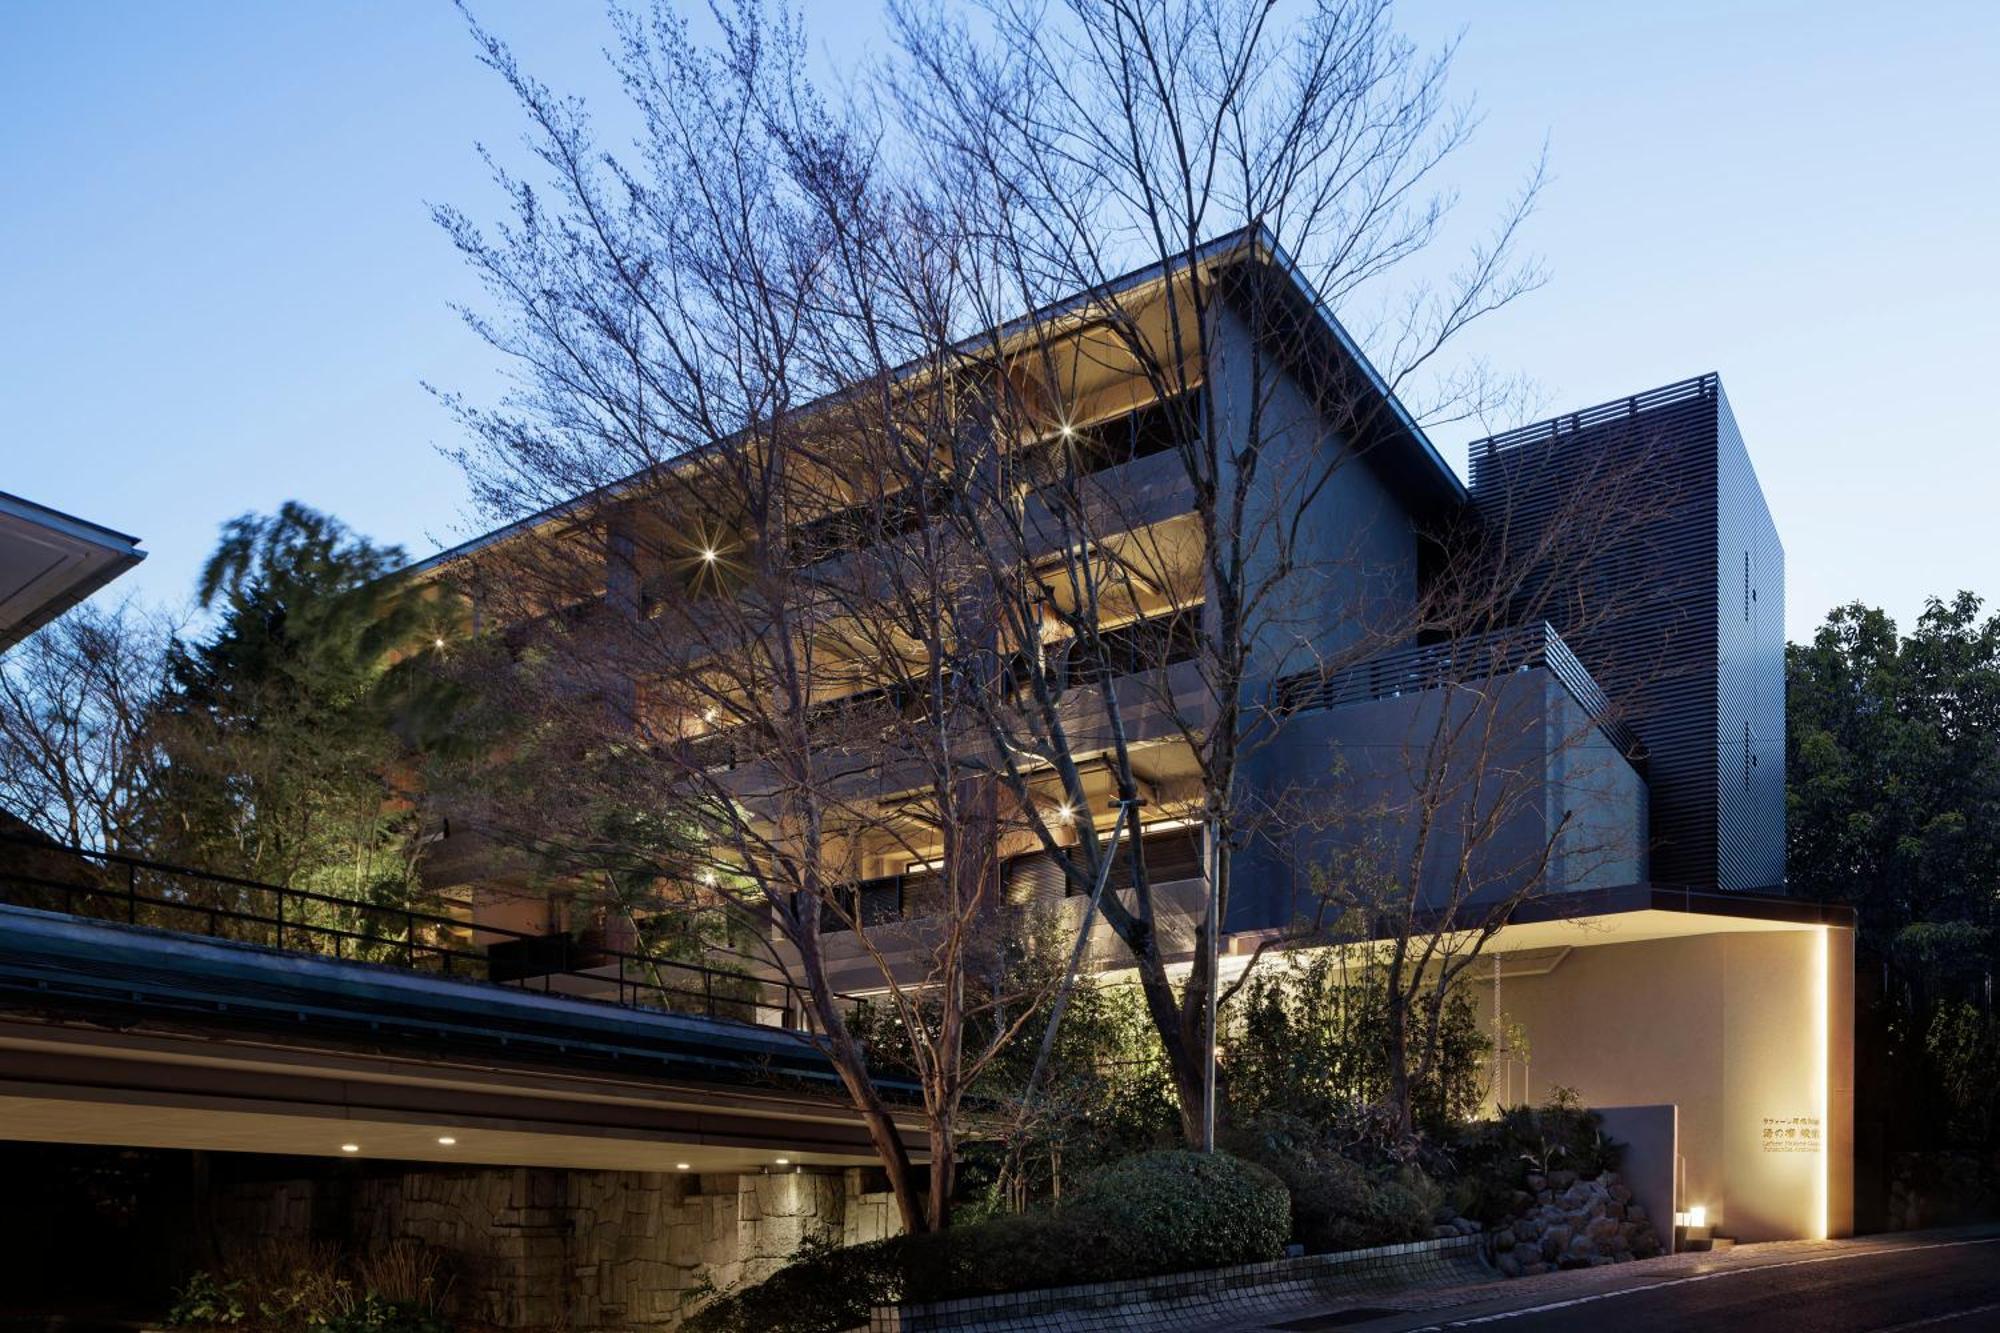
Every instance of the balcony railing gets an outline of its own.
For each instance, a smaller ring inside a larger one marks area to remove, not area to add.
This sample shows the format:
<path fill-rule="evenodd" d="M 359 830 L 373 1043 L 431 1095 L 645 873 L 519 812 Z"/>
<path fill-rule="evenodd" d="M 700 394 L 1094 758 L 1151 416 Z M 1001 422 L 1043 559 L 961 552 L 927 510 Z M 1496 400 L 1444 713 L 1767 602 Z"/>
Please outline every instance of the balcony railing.
<path fill-rule="evenodd" d="M 90 851 L 11 834 L 0 834 L 0 902 L 153 929 L 212 937 L 297 953 L 394 966 L 458 980 L 507 985 L 577 999 L 797 1029 L 810 1011 L 803 993 L 789 983 L 613 947 L 604 932 L 540 934 L 488 925 L 413 906 L 365 902 L 127 856 Z"/>
<path fill-rule="evenodd" d="M 1629 761 L 1642 762 L 1646 754 L 1639 736 L 1617 715 L 1606 695 L 1551 625 L 1541 622 L 1448 642 L 1391 652 L 1349 668 L 1333 672 L 1305 671 L 1278 679 L 1273 692 L 1273 707 L 1281 715 L 1347 706 L 1543 668 L 1556 677 L 1593 722 Z"/>

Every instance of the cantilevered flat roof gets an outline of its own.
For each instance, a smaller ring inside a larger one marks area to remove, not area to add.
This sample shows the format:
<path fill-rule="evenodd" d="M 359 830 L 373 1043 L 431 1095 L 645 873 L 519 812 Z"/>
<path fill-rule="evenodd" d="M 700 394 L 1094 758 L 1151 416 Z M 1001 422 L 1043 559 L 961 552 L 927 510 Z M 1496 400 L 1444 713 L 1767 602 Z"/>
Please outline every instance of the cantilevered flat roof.
<path fill-rule="evenodd" d="M 137 538 L 0 491 L 0 651 L 6 650 L 144 559 Z"/>

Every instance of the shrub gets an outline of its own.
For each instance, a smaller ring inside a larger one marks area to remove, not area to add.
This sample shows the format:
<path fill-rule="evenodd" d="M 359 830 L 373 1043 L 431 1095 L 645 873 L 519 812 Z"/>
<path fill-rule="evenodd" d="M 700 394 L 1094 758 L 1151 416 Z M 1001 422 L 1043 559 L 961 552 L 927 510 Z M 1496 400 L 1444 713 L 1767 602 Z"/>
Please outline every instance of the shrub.
<path fill-rule="evenodd" d="M 1290 1198 L 1283 1183 L 1267 1169 L 1226 1153 L 1205 1154 L 1184 1150 L 1166 1150 L 1142 1154 L 1117 1162 L 1093 1175 L 1066 1210 L 1074 1225 L 1089 1226 L 1112 1252 L 1121 1277 L 1184 1271 L 1280 1258 L 1290 1229 Z"/>
<path fill-rule="evenodd" d="M 1520 1196 L 1528 1191 L 1529 1176 L 1561 1171 L 1574 1172 L 1578 1179 L 1592 1179 L 1619 1166 L 1624 1147 L 1602 1133 L 1600 1116 L 1583 1106 L 1574 1090 L 1556 1087 L 1543 1107 L 1519 1106 L 1505 1109 L 1497 1118 L 1470 1126 L 1462 1135 L 1454 1154 L 1466 1186 L 1464 1210 L 1489 1225 L 1519 1211 Z"/>
<path fill-rule="evenodd" d="M 684 1322 L 683 1333 L 833 1333 L 867 1324 L 871 1306 L 900 1300 L 929 1301 L 1119 1279 L 1277 1258 L 1282 1253 L 1290 1211 L 1283 1185 L 1270 1173 L 1233 1157 L 1175 1151 L 1150 1153 L 1127 1159 L 1095 1174 L 1066 1208 L 992 1217 L 937 1233 L 904 1237 L 843 1249 L 810 1242 L 800 1258 L 756 1286 L 725 1294 Z"/>
<path fill-rule="evenodd" d="M 1372 1170 L 1345 1157 L 1330 1134 L 1296 1117 L 1270 1113 L 1243 1123 L 1231 1131 L 1230 1146 L 1240 1155 L 1265 1167 L 1285 1185 L 1290 1197 L 1290 1236 L 1312 1253 L 1322 1253 L 1399 1243 L 1428 1237 L 1439 1192 L 1416 1167 L 1382 1165 Z"/>
<path fill-rule="evenodd" d="M 222 1281 L 204 1271 L 198 1271 L 191 1275 L 185 1285 L 176 1291 L 176 1298 L 164 1320 L 170 1326 L 225 1327 L 241 1323 L 247 1311 L 241 1295 L 243 1284 L 242 1280 Z"/>
<path fill-rule="evenodd" d="M 375 1293 L 370 1293 L 324 1321 L 309 1325 L 309 1333 L 450 1333 L 451 1326 L 431 1310 L 416 1302 L 389 1300 Z"/>
<path fill-rule="evenodd" d="M 270 1237 L 225 1255 L 220 1276 L 198 1271 L 179 1292 L 166 1322 L 178 1326 L 231 1329 L 240 1333 L 450 1333 L 442 1305 L 450 1284 L 441 1252 L 412 1240 L 395 1241 L 349 1262 L 336 1245 L 283 1237 Z"/>
<path fill-rule="evenodd" d="M 796 1259 L 760 1283 L 720 1295 L 682 1323 L 682 1333 L 835 1333 L 867 1324 L 872 1306 L 897 1299 L 904 1286 L 902 1251 L 909 1238 L 898 1238 L 840 1249 L 821 1238 L 808 1238 Z"/>
<path fill-rule="evenodd" d="M 1390 1067 L 1387 1043 L 1389 985 L 1382 967 L 1368 963 L 1353 964 L 1334 951 L 1314 950 L 1257 972 L 1232 1008 L 1232 1021 L 1224 1039 L 1232 1108 L 1243 1114 L 1279 1112 L 1329 1124 L 1389 1098 Z M 1411 1089 L 1412 1111 L 1419 1126 L 1436 1133 L 1474 1113 L 1484 1097 L 1483 1064 L 1491 1044 L 1481 1027 L 1468 988 L 1460 986 L 1444 997 L 1435 1034 L 1419 1031 L 1425 1024 L 1412 1022 L 1411 1041 L 1430 1040 L 1430 1049 L 1411 1053 L 1425 1072 Z"/>

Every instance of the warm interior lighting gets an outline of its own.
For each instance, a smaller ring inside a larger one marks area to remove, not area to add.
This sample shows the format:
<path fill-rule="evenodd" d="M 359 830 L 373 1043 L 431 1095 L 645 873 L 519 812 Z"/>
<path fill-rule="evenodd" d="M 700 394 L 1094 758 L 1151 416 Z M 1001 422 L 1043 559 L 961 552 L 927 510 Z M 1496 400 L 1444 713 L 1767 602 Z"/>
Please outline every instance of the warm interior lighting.
<path fill-rule="evenodd" d="M 457 1141 L 455 1137 L 448 1135 L 437 1137 L 437 1142 L 440 1146 L 444 1146 L 448 1147 L 456 1145 Z"/>
<path fill-rule="evenodd" d="M 1060 823 L 1066 826 L 1073 824 L 1075 819 L 1075 811 L 1072 805 L 1066 802 L 1057 808 L 1056 814 Z"/>
<path fill-rule="evenodd" d="M 360 1145 L 353 1143 L 345 1143 L 340 1146 L 340 1150 L 344 1153 L 358 1153 L 360 1150 Z"/>
<path fill-rule="evenodd" d="M 434 638 L 434 647 L 441 651 L 445 646 L 445 641 L 443 637 L 439 636 Z"/>
<path fill-rule="evenodd" d="M 719 718 L 719 709 L 715 706 L 711 705 L 704 710 L 702 714 L 702 719 L 705 724 L 713 725 Z"/>
<path fill-rule="evenodd" d="M 686 1162 L 678 1162 L 674 1164 L 676 1169 L 684 1171 L 690 1169 L 690 1164 Z"/>
<path fill-rule="evenodd" d="M 713 563 L 719 558 L 719 552 L 714 548 L 711 547 L 702 549 L 701 556 L 702 560 L 706 563 Z"/>
<path fill-rule="evenodd" d="M 780 1157 L 775 1160 L 775 1164 L 779 1166 L 785 1166 L 790 1165 L 790 1158 Z"/>
<path fill-rule="evenodd" d="M 1692 1205 L 1687 1212 L 1687 1225 L 1691 1228 L 1701 1228 L 1707 1226 L 1707 1215 L 1705 1205 Z"/>

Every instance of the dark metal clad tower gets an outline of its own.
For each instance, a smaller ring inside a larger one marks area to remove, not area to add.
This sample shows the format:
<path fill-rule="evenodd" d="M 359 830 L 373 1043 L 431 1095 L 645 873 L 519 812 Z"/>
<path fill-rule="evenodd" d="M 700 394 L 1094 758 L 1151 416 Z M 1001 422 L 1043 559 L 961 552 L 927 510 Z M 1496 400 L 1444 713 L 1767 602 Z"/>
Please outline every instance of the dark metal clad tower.
<path fill-rule="evenodd" d="M 1648 752 L 1653 881 L 1725 889 L 1774 888 L 1784 873 L 1784 654 L 1782 545 L 1718 379 L 1711 374 L 1482 440 L 1471 445 L 1472 499 L 1500 547 L 1516 556 L 1540 548 L 1568 505 L 1632 503 L 1641 534 L 1581 559 L 1558 558 L 1547 575 L 1563 581 L 1548 600 L 1548 617 L 1644 741 Z"/>

